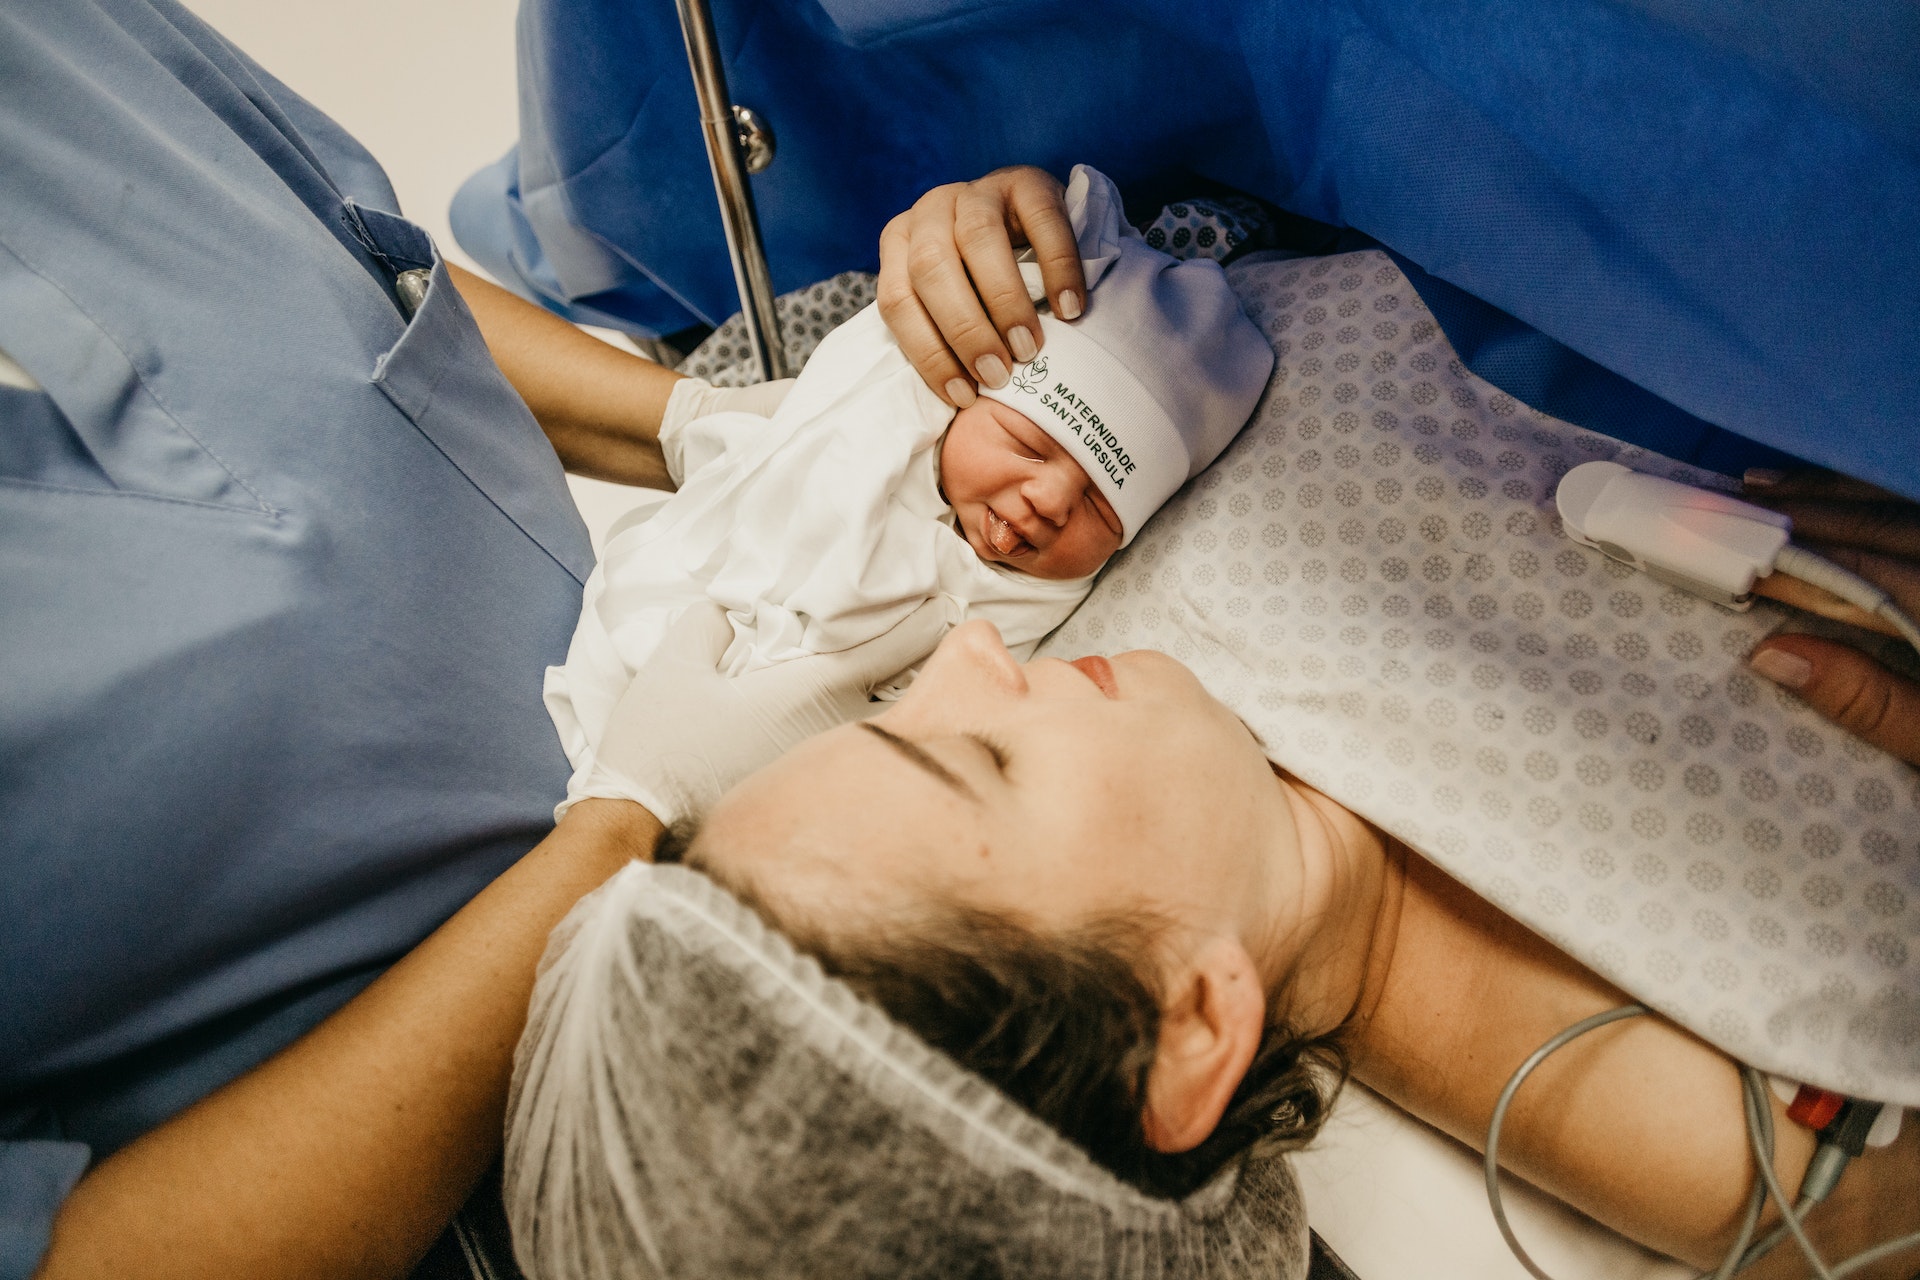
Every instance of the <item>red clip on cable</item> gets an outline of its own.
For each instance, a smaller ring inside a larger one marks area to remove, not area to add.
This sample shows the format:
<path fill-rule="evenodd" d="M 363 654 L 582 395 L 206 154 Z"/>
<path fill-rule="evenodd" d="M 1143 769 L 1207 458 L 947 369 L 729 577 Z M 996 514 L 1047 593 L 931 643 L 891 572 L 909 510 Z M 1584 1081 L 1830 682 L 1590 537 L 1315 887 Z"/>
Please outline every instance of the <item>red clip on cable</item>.
<path fill-rule="evenodd" d="M 1823 1130 L 1835 1119 L 1846 1100 L 1843 1095 L 1802 1083 L 1787 1110 L 1787 1117 L 1796 1123 L 1816 1132 Z"/>

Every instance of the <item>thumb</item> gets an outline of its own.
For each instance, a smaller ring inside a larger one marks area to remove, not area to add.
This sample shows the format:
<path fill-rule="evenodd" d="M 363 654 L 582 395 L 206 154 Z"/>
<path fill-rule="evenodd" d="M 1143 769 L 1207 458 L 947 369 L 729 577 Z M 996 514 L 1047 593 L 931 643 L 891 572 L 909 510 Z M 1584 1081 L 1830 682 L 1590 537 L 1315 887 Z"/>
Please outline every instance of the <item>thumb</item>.
<path fill-rule="evenodd" d="M 743 388 L 723 389 L 719 404 L 723 409 L 753 413 L 770 418 L 777 411 L 796 381 L 793 377 L 754 384 Z"/>
<path fill-rule="evenodd" d="M 1920 766 L 1920 687 L 1858 651 L 1839 642 L 1803 635 L 1769 638 L 1748 659 L 1757 673 L 1797 693 L 1808 705 L 1843 728 L 1909 764 Z"/>

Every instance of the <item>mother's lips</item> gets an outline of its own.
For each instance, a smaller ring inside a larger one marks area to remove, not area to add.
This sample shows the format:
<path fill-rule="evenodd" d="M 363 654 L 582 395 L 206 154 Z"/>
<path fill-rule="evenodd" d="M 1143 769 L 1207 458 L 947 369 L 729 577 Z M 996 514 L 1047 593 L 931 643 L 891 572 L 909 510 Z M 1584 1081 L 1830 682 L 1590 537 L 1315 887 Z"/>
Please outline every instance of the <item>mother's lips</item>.
<path fill-rule="evenodd" d="M 1106 657 L 1097 655 L 1088 655 L 1071 661 L 1069 664 L 1078 670 L 1100 689 L 1107 698 L 1114 699 L 1118 696 L 1117 686 L 1111 665 Z"/>

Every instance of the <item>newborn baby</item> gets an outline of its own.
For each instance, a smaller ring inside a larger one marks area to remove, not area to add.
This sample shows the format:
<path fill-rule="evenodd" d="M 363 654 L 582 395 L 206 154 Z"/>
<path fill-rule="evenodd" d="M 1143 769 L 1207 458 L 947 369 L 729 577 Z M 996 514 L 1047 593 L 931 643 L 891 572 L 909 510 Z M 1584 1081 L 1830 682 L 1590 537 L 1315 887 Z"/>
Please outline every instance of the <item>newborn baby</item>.
<path fill-rule="evenodd" d="M 1000 400 L 984 397 L 955 414 L 939 446 L 938 465 L 941 492 L 953 510 L 952 523 L 980 558 L 1046 580 L 1084 579 L 1094 573 L 1123 543 L 1125 528 L 1110 499 L 1070 450 L 1026 415 Z"/>
<path fill-rule="evenodd" d="M 883 634 L 929 600 L 942 601 L 950 626 L 975 617 L 993 621 L 1010 647 L 1024 655 L 1083 600 L 1097 571 L 1186 480 L 1212 462 L 1250 417 L 1274 362 L 1271 347 L 1242 312 L 1216 262 L 1178 261 L 1150 247 L 1122 217 L 1120 194 L 1103 174 L 1079 165 L 1066 194 L 1089 291 L 1085 315 L 1072 325 L 1042 313 L 1043 351 L 957 415 L 925 386 L 871 306 L 826 337 L 772 418 L 722 412 L 662 431 L 661 446 L 679 491 L 616 522 L 585 590 L 582 613 L 564 666 L 549 668 L 544 697 L 575 770 L 563 809 L 589 793 L 594 754 L 615 703 L 686 606 L 706 598 L 725 607 L 735 632 L 721 667 L 732 676 L 806 655 L 841 651 Z M 1043 299 L 1037 267 L 1022 266 L 1036 301 Z"/>

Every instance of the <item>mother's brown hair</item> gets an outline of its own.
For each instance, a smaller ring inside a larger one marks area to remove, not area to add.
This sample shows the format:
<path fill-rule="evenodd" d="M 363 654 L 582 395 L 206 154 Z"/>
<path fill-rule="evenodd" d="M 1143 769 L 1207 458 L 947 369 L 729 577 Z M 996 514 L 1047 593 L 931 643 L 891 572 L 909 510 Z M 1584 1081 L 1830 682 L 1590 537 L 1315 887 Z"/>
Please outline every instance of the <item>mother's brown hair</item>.
<path fill-rule="evenodd" d="M 1305 1037 L 1280 1020 L 1268 1022 L 1254 1056 L 1214 1131 L 1192 1150 L 1167 1154 L 1148 1145 L 1142 1111 L 1160 1029 L 1161 994 L 1144 962 L 1158 947 L 1164 926 L 1144 913 L 1108 917 L 1050 936 L 1010 918 L 951 904 L 888 928 L 831 933 L 805 921 L 789 919 L 750 882 L 714 877 L 839 978 L 956 1062 L 988 1080 L 1126 1182 L 1150 1194 L 1178 1199 L 1197 1189 L 1242 1152 L 1286 1150 L 1304 1145 L 1318 1132 L 1349 1069 L 1339 1032 Z M 699 832 L 692 824 L 676 824 L 660 842 L 655 861 L 686 864 L 713 875 L 694 847 Z"/>

